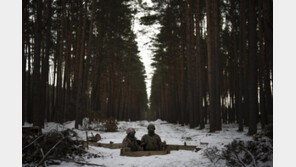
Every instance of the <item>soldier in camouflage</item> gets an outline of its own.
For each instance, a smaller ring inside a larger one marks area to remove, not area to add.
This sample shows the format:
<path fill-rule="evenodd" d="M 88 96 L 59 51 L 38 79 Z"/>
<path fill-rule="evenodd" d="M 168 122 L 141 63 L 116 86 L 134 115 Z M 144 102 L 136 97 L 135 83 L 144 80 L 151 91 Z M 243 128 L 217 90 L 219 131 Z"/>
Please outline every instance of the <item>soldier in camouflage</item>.
<path fill-rule="evenodd" d="M 126 152 L 127 151 L 139 151 L 143 150 L 141 146 L 140 145 L 141 142 L 135 137 L 135 133 L 136 133 L 134 129 L 132 128 L 128 128 L 126 132 L 127 134 L 127 135 L 124 139 L 122 143 L 123 150 L 124 148 Z"/>
<path fill-rule="evenodd" d="M 148 128 L 148 134 L 144 135 L 141 140 L 141 145 L 145 151 L 151 151 L 162 150 L 163 148 L 162 144 L 161 139 L 155 132 L 155 126 L 153 124 L 149 124 L 147 130 Z"/>

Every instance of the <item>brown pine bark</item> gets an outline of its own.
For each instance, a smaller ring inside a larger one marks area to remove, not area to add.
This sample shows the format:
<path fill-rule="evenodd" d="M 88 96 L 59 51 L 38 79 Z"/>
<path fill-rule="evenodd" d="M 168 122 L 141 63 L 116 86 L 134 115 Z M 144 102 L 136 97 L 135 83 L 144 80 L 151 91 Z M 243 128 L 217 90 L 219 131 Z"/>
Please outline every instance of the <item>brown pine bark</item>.
<path fill-rule="evenodd" d="M 89 29 L 89 33 L 87 45 L 86 54 L 87 58 L 86 59 L 86 63 L 84 72 L 84 86 L 83 92 L 85 95 L 86 100 L 89 96 L 88 93 L 88 89 L 89 71 L 91 55 L 91 46 L 93 33 L 93 29 L 94 19 L 96 7 L 96 1 L 94 0 L 92 0 L 92 4 L 91 15 Z M 86 111 L 87 117 L 90 118 L 90 117 L 90 116 L 91 109 Z M 85 19 L 87 16 L 87 11 L 85 11 Z M 87 3 L 87 2 L 88 1 L 84 2 Z M 86 106 L 88 105 L 86 104 L 85 104 Z M 86 101 L 88 101 L 87 99 Z"/>
<path fill-rule="evenodd" d="M 217 120 L 219 108 L 219 98 L 217 82 L 218 82 L 217 77 L 218 72 L 216 71 L 218 70 L 217 63 L 217 40 L 217 36 L 216 38 L 217 32 L 216 33 L 217 23 L 215 23 L 215 22 L 217 18 L 215 12 L 217 12 L 217 7 L 214 0 L 208 0 L 210 1 L 206 1 L 207 21 L 207 41 L 208 63 L 208 74 L 209 96 L 209 100 L 210 104 L 209 106 L 210 128 L 210 132 L 213 132 L 220 129 L 219 120 L 218 118 Z"/>
<path fill-rule="evenodd" d="M 184 72 L 185 72 L 184 68 L 184 64 L 185 42 L 185 34 L 184 11 L 184 6 L 185 6 L 183 2 L 181 2 L 180 9 L 179 8 L 180 14 L 180 18 L 181 40 L 181 45 L 180 58 L 181 60 L 180 65 L 180 69 L 179 92 L 180 112 L 179 110 L 179 114 L 180 118 L 179 120 L 182 125 L 184 124 L 185 103 L 185 99 L 184 95 L 185 89 L 185 81 Z"/>
<path fill-rule="evenodd" d="M 249 129 L 248 134 L 251 135 L 255 134 L 257 131 L 257 113 L 258 111 L 257 106 L 258 102 L 257 95 L 257 63 L 256 65 L 257 56 L 256 51 L 257 53 L 256 44 L 256 23 L 255 8 L 255 4 L 254 0 L 249 0 L 249 66 L 250 70 L 249 75 Z"/>
<path fill-rule="evenodd" d="M 65 65 L 64 84 L 64 101 L 63 112 L 64 110 L 63 117 L 63 121 L 70 120 L 71 120 L 68 116 L 70 115 L 70 111 L 71 105 L 70 107 L 71 95 L 71 89 L 70 85 L 71 83 L 70 76 L 72 69 L 72 59 L 71 57 L 72 53 L 71 48 L 73 43 L 73 36 L 72 36 L 74 17 L 74 5 L 72 1 L 69 5 L 70 7 L 68 18 L 65 24 L 67 25 L 68 29 L 65 30 L 66 42 Z"/>
<path fill-rule="evenodd" d="M 45 57 L 43 58 L 42 65 L 42 97 L 43 100 L 41 109 L 44 110 L 45 114 L 45 119 L 48 120 L 49 114 L 48 116 L 49 110 L 49 101 L 47 92 L 48 86 L 49 68 L 49 60 L 50 50 L 52 46 L 51 41 L 51 25 L 52 19 L 51 21 L 52 13 L 52 0 L 48 0 L 47 2 L 46 13 L 46 33 L 45 42 L 46 46 L 45 51 Z"/>
<path fill-rule="evenodd" d="M 111 57 L 110 61 L 111 59 L 109 66 L 109 72 L 108 76 L 109 74 L 108 87 L 109 85 L 108 94 L 108 99 L 107 114 L 107 118 L 112 118 L 114 115 L 114 85 L 115 80 L 114 73 L 115 73 L 114 66 L 116 59 L 115 61 L 115 57 L 114 53 L 111 53 Z M 130 112 L 128 112 L 128 118 L 130 118 Z"/>
<path fill-rule="evenodd" d="M 25 121 L 28 121 L 28 109 L 27 111 L 28 102 L 27 97 L 26 99 L 28 93 L 27 90 L 27 82 L 28 78 L 26 70 L 26 68 L 28 53 L 26 52 L 28 44 L 28 43 L 25 42 L 29 42 L 28 37 L 29 39 L 28 24 L 29 20 L 28 7 L 29 2 L 28 0 L 24 0 L 22 6 L 22 16 L 23 14 L 22 21 L 22 92 L 22 113 L 23 111 L 22 118 L 22 123 L 23 125 Z"/>
<path fill-rule="evenodd" d="M 273 119 L 273 95 L 272 90 L 271 83 L 273 83 L 272 77 L 273 73 L 273 1 L 271 0 L 264 0 L 263 3 L 264 30 L 264 34 L 266 45 L 266 57 L 265 61 L 266 63 L 264 85 L 266 85 L 265 98 L 266 96 L 266 107 L 268 114 L 268 123 L 272 123 Z"/>
<path fill-rule="evenodd" d="M 243 130 L 243 124 L 244 108 L 242 99 L 243 97 L 244 78 L 243 77 L 243 59 L 246 55 L 246 40 L 245 36 L 246 26 L 246 18 L 245 14 L 246 2 L 245 0 L 240 0 L 239 4 L 240 18 L 240 23 L 239 28 L 240 26 L 239 42 L 240 40 L 239 46 L 238 69 L 239 67 L 238 76 L 239 82 L 238 101 L 239 105 L 238 114 L 238 121 L 239 127 L 238 131 L 242 132 Z"/>
<path fill-rule="evenodd" d="M 85 58 L 84 60 L 85 54 L 85 36 L 86 28 L 87 12 L 87 8 L 88 0 L 85 0 L 84 3 L 83 18 L 83 25 L 81 35 L 80 52 L 80 56 L 82 61 L 81 64 L 82 64 L 80 77 L 81 81 L 81 87 L 79 93 L 80 91 L 80 99 L 81 99 L 78 104 L 79 104 L 79 108 L 80 108 L 78 121 L 82 126 L 82 118 L 85 117 L 85 111 L 86 107 L 85 102 L 85 83 L 87 82 L 84 77 L 85 75 L 85 71 L 89 69 L 86 69 L 85 66 Z"/>
<path fill-rule="evenodd" d="M 205 128 L 204 119 L 203 99 L 202 92 L 204 88 L 203 89 L 202 76 L 202 61 L 201 48 L 200 29 L 201 29 L 200 24 L 200 4 L 199 0 L 196 0 L 196 15 L 195 19 L 196 29 L 196 67 L 196 75 L 197 81 L 196 79 L 197 95 L 198 107 L 196 108 L 200 111 L 198 112 L 199 116 L 200 124 L 200 129 L 204 129 Z"/>
<path fill-rule="evenodd" d="M 249 99 L 248 86 L 248 82 L 244 83 L 246 84 L 243 84 L 243 98 L 244 98 L 243 102 L 243 106 L 244 110 L 243 109 L 244 119 L 244 124 L 245 126 L 249 126 Z M 245 81 L 248 81 L 249 67 L 249 58 L 248 49 L 245 42 L 243 49 L 243 76 L 244 76 L 243 78 Z M 247 36 L 249 29 L 246 24 L 245 26 L 245 33 L 242 34 L 243 38 L 242 41 L 248 41 Z M 247 2 L 245 3 L 246 9 L 245 13 L 246 15 L 244 16 L 248 17 L 249 12 L 248 8 L 248 4 Z"/>
<path fill-rule="evenodd" d="M 221 72 L 220 63 L 220 48 L 219 35 L 220 17 L 219 2 L 218 0 L 214 0 L 213 3 L 213 12 L 214 30 L 214 39 L 213 37 L 215 44 L 214 42 L 215 48 L 214 46 L 215 57 L 215 61 L 214 59 L 215 65 L 215 73 L 216 91 L 215 96 L 216 100 L 215 100 L 217 104 L 216 105 L 216 111 L 215 118 L 216 126 L 216 130 L 222 130 L 221 115 L 221 111 L 220 86 L 220 70 Z"/>
<path fill-rule="evenodd" d="M 197 108 L 198 104 L 197 96 L 196 79 L 196 56 L 195 41 L 196 41 L 194 33 L 194 11 L 193 0 L 190 0 L 189 15 L 190 13 L 190 48 L 191 52 L 190 59 L 190 64 L 191 68 L 190 75 L 191 79 L 190 86 L 191 89 L 189 90 L 192 92 L 191 97 L 192 102 L 191 103 L 191 110 L 192 114 L 191 123 L 190 125 L 193 129 L 193 127 L 197 127 L 199 124 L 199 116 Z"/>
<path fill-rule="evenodd" d="M 186 0 L 185 3 L 185 16 L 186 36 L 186 49 L 187 67 L 187 93 L 186 114 L 188 114 L 188 122 L 186 119 L 185 123 L 189 123 L 192 127 L 193 123 L 193 107 L 192 100 L 193 102 L 192 96 L 193 98 L 192 91 L 193 91 L 191 85 L 192 87 L 191 70 L 192 72 L 191 63 L 191 41 L 191 36 L 190 17 L 190 5 L 189 0 Z"/>
<path fill-rule="evenodd" d="M 63 66 L 64 54 L 64 48 L 65 30 L 65 8 L 65 0 L 61 0 L 62 5 L 61 14 L 60 34 L 59 51 L 57 63 L 57 88 L 56 107 L 56 121 L 60 122 L 61 124 L 62 120 L 62 116 L 64 115 L 63 110 L 63 101 L 62 103 L 63 97 L 63 88 L 62 81 L 63 83 L 63 78 L 65 79 L 65 77 L 63 77 L 63 72 L 62 70 Z"/>
<path fill-rule="evenodd" d="M 130 96 L 130 74 L 131 70 L 130 70 L 132 55 L 132 48 L 130 45 L 129 55 L 128 55 L 127 72 L 125 81 L 124 94 L 124 106 L 122 115 L 123 115 L 124 120 L 127 120 L 128 119 L 127 115 L 131 115 L 129 114 Z M 132 23 L 133 25 L 133 21 L 132 19 Z"/>
<path fill-rule="evenodd" d="M 84 27 L 81 26 L 83 17 L 83 13 L 82 0 L 79 0 L 78 2 L 78 6 L 80 9 L 78 12 L 79 19 L 77 27 L 77 34 L 76 57 L 75 72 L 74 81 L 75 97 L 75 128 L 78 128 L 78 124 L 82 125 L 81 110 L 81 104 L 82 84 L 83 64 L 83 53 L 81 48 L 84 43 L 82 35 L 83 35 L 83 31 Z M 86 7 L 86 2 L 85 4 L 85 9 Z"/>
<path fill-rule="evenodd" d="M 101 87 L 101 81 L 100 83 L 101 77 L 101 71 L 100 64 L 101 60 L 100 56 L 101 52 L 102 36 L 103 32 L 103 27 L 101 26 L 102 22 L 102 13 L 104 12 L 103 7 L 103 1 L 99 1 L 99 5 L 98 8 L 99 8 L 101 12 L 100 11 L 98 18 L 95 20 L 97 20 L 97 24 L 98 38 L 98 46 L 96 46 L 96 52 L 94 58 L 93 68 L 92 77 L 92 83 L 91 88 L 92 86 L 91 99 L 91 111 L 94 115 L 94 113 L 99 113 L 101 110 L 101 99 L 100 101 L 101 94 L 103 94 L 100 89 Z"/>
<path fill-rule="evenodd" d="M 34 104 L 33 107 L 33 113 L 34 117 L 33 118 L 33 122 L 37 124 L 34 124 L 41 127 L 45 126 L 43 124 L 44 119 L 43 121 L 42 117 L 43 115 L 40 104 L 42 99 L 41 100 L 40 91 L 40 82 L 41 84 L 40 75 L 40 70 L 41 50 L 41 44 L 42 38 L 41 40 L 42 34 L 41 26 L 42 24 L 42 1 L 36 1 L 35 3 L 37 11 L 37 13 L 35 25 L 35 38 L 34 59 L 33 78 L 33 96 L 32 103 Z"/>

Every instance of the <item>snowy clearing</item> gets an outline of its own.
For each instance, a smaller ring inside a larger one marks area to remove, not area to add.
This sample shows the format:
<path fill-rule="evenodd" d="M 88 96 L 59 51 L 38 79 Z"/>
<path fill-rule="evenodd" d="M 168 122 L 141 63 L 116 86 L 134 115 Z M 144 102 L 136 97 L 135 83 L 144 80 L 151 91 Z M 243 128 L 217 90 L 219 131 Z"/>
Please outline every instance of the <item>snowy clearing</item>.
<path fill-rule="evenodd" d="M 215 165 L 204 155 L 204 149 L 208 147 L 216 146 L 217 148 L 221 148 L 235 139 L 246 140 L 252 140 L 251 136 L 246 136 L 247 129 L 242 133 L 237 132 L 237 125 L 231 124 L 223 125 L 223 131 L 212 133 L 208 133 L 209 129 L 208 124 L 204 130 L 200 130 L 197 128 L 191 129 L 187 126 L 183 126 L 176 124 L 167 123 L 166 121 L 157 120 L 152 122 L 144 121 L 129 122 L 121 121 L 118 122 L 118 132 L 114 132 L 88 131 L 88 134 L 100 134 L 102 138 L 99 142 L 102 143 L 108 143 L 111 141 L 115 143 L 121 143 L 126 134 L 125 132 L 127 128 L 131 127 L 136 130 L 136 136 L 139 140 L 143 135 L 147 133 L 147 127 L 149 123 L 153 123 L 156 127 L 156 133 L 161 137 L 162 141 L 166 141 L 167 144 L 179 144 L 183 145 L 185 141 L 189 145 L 195 145 L 203 149 L 197 152 L 181 150 L 179 151 L 171 151 L 171 153 L 167 155 L 160 155 L 141 157 L 128 157 L 120 156 L 120 149 L 112 149 L 90 146 L 88 152 L 101 155 L 103 157 L 86 159 L 87 162 L 102 165 L 109 167 L 121 166 L 124 167 L 158 167 L 162 166 L 173 167 L 180 167 L 185 166 L 189 167 L 193 166 L 210 167 Z M 63 125 L 55 123 L 46 123 L 43 132 L 47 132 L 53 129 L 60 130 L 64 130 L 68 128 L 73 129 L 75 123 L 73 120 L 72 122 L 68 122 Z M 82 166 L 77 164 L 63 161 L 59 167 L 64 166 L 62 167 Z M 75 129 L 81 139 L 86 140 L 85 131 Z M 215 166 L 226 166 L 224 161 L 220 160 Z M 199 142 L 206 143 L 210 143 L 206 146 L 201 146 Z M 55 165 L 50 166 L 54 167 Z"/>

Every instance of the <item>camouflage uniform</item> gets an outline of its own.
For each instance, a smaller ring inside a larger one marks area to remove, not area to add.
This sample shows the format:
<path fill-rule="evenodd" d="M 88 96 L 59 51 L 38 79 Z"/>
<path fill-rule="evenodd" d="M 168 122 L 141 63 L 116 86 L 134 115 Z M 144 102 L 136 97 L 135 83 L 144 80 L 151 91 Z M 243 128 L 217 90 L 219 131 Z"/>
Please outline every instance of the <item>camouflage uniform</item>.
<path fill-rule="evenodd" d="M 154 125 L 150 124 L 147 129 L 148 129 L 148 134 L 144 135 L 141 140 L 141 145 L 142 145 L 144 150 L 150 151 L 155 150 L 162 150 L 162 144 L 161 139 L 158 135 L 154 133 L 155 127 Z"/>
<path fill-rule="evenodd" d="M 141 140 L 141 145 L 142 145 L 144 150 L 147 151 L 157 150 L 161 150 L 162 148 L 161 137 L 160 139 L 159 135 L 155 134 L 153 135 L 147 134 L 143 136 Z"/>
<path fill-rule="evenodd" d="M 135 131 L 132 129 L 131 131 L 130 127 L 127 131 L 127 135 L 124 139 L 122 143 L 122 148 L 126 150 L 124 151 L 141 151 L 142 149 L 140 145 L 140 141 L 136 139 L 138 138 L 134 137 Z"/>

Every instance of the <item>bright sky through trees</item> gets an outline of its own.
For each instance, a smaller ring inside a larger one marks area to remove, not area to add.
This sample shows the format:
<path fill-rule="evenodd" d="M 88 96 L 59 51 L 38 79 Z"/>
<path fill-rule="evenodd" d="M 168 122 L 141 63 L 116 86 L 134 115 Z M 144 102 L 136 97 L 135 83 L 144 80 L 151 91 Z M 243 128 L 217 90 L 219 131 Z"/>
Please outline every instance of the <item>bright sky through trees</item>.
<path fill-rule="evenodd" d="M 159 31 L 159 24 L 155 24 L 151 26 L 140 25 L 140 18 L 144 15 L 144 11 L 139 8 L 141 7 L 137 6 L 138 13 L 135 16 L 134 25 L 134 29 L 133 29 L 137 36 L 136 40 L 138 45 L 138 48 L 140 52 L 139 55 L 141 59 L 144 64 L 147 77 L 146 80 L 147 94 L 149 99 L 151 87 L 151 81 L 153 73 L 153 69 L 151 65 L 152 61 L 152 45 L 151 47 L 152 42 L 151 38 L 155 36 Z M 151 7 L 154 4 L 149 0 L 143 0 L 143 3 L 147 2 L 147 6 Z"/>

